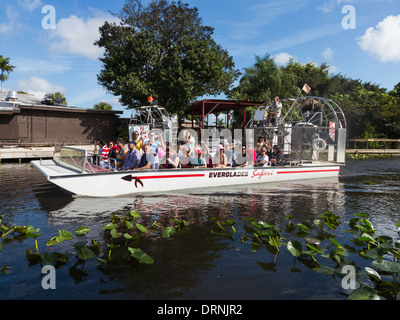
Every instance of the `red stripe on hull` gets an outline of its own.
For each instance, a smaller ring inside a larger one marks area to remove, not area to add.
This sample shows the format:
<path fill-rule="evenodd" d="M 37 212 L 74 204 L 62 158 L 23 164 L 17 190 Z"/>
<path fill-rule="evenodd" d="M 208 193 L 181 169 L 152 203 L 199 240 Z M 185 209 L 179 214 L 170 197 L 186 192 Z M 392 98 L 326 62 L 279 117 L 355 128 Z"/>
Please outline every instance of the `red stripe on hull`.
<path fill-rule="evenodd" d="M 188 174 L 184 175 L 167 175 L 159 176 L 161 175 L 153 176 L 141 176 L 137 177 L 141 180 L 146 179 L 154 179 L 171 178 L 178 178 L 195 177 L 203 177 L 206 175 L 202 174 Z"/>
<path fill-rule="evenodd" d="M 311 170 L 293 171 L 278 171 L 277 174 L 282 174 L 299 173 L 312 173 L 329 172 L 338 172 L 341 170 L 339 169 L 331 169 L 327 170 Z"/>

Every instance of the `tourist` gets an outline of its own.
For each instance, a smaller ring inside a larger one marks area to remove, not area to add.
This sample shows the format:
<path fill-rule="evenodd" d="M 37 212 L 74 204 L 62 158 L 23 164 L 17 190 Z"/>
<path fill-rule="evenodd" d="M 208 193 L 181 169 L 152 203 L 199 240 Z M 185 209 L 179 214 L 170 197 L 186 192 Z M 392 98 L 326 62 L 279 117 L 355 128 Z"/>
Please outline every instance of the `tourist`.
<path fill-rule="evenodd" d="M 274 145 L 273 147 L 273 151 L 270 158 L 271 165 L 275 166 L 280 165 L 284 165 L 284 157 L 281 151 L 281 150 L 278 145 Z"/>
<path fill-rule="evenodd" d="M 282 104 L 280 101 L 278 96 L 277 95 L 274 99 L 274 101 L 271 106 L 270 111 L 268 115 L 268 125 L 271 125 L 271 122 L 273 125 L 277 125 L 278 120 L 280 117 L 282 109 Z"/>
<path fill-rule="evenodd" d="M 227 159 L 227 166 L 232 166 L 233 160 L 233 152 L 229 143 L 226 143 L 225 145 L 224 154 L 226 155 Z"/>
<path fill-rule="evenodd" d="M 257 158 L 257 154 L 255 150 L 253 149 L 253 145 L 250 143 L 247 149 L 248 155 L 249 165 L 253 165 Z"/>
<path fill-rule="evenodd" d="M 135 145 L 136 149 L 141 153 L 142 152 L 141 148 L 143 143 L 143 138 L 141 137 L 140 136 L 138 131 L 133 131 L 132 134 L 132 139 L 129 141 L 132 141 Z"/>
<path fill-rule="evenodd" d="M 116 165 L 116 161 L 115 160 L 119 151 L 119 147 L 116 145 L 115 145 L 114 141 L 110 140 L 108 143 L 108 146 L 110 150 L 108 156 L 110 161 L 109 164 L 110 169 L 114 169 Z"/>
<path fill-rule="evenodd" d="M 261 152 L 258 156 L 254 164 L 254 166 L 268 166 L 268 159 L 269 161 L 267 154 L 267 150 L 265 146 L 261 148 Z"/>
<path fill-rule="evenodd" d="M 108 146 L 102 141 L 100 141 L 99 148 L 100 146 L 99 153 L 99 160 L 100 158 L 99 164 L 101 167 L 108 168 L 109 162 L 109 152 L 110 150 Z"/>
<path fill-rule="evenodd" d="M 139 170 L 154 169 L 154 156 L 151 151 L 150 147 L 151 146 L 147 143 L 143 145 L 143 154 L 141 157 L 140 161 L 137 166 L 134 170 Z"/>
<path fill-rule="evenodd" d="M 235 166 L 238 167 L 244 167 L 249 165 L 249 160 L 248 162 L 249 155 L 246 149 L 246 145 L 243 145 L 241 150 L 241 154 L 239 155 L 235 158 Z"/>
<path fill-rule="evenodd" d="M 201 150 L 202 154 L 202 156 L 204 159 L 206 163 L 206 167 L 209 168 L 213 168 L 213 163 L 212 158 L 209 152 L 209 150 L 206 145 L 203 145 Z"/>
<path fill-rule="evenodd" d="M 147 143 L 149 146 L 152 154 L 154 158 L 154 164 L 153 162 L 154 169 L 159 169 L 159 161 L 158 148 L 161 147 L 162 147 L 162 142 L 159 141 L 159 136 L 155 136 L 157 135 L 153 132 L 151 132 L 149 136 L 149 140 Z"/>
<path fill-rule="evenodd" d="M 186 137 L 185 143 L 187 147 L 190 151 L 193 149 L 194 149 L 195 143 L 195 139 L 191 133 L 189 132 Z"/>
<path fill-rule="evenodd" d="M 225 154 L 224 153 L 224 148 L 222 145 L 218 145 L 220 146 L 217 146 L 217 151 L 213 159 L 213 167 L 216 168 L 226 167 L 227 165 L 227 158 Z"/>
<path fill-rule="evenodd" d="M 266 144 L 264 136 L 260 136 L 258 139 L 257 144 L 256 146 L 261 148 L 263 146 Z"/>
<path fill-rule="evenodd" d="M 200 149 L 196 150 L 197 156 L 196 162 L 193 164 L 193 168 L 207 168 L 206 160 L 202 157 L 202 153 Z"/>
<path fill-rule="evenodd" d="M 109 153 L 109 158 L 115 159 L 117 154 L 119 150 L 119 147 L 116 145 L 115 145 L 114 141 L 111 140 L 108 142 L 108 146 L 110 150 Z"/>
<path fill-rule="evenodd" d="M 192 157 L 191 152 L 186 146 L 183 149 L 183 151 L 185 155 L 181 158 L 180 159 L 181 167 L 184 168 L 192 168 L 192 165 L 194 161 L 194 157 Z"/>
<path fill-rule="evenodd" d="M 134 141 L 130 140 L 128 144 L 129 151 L 127 153 L 126 158 L 124 164 L 121 169 L 122 170 L 131 170 L 137 167 L 141 159 L 141 155 L 139 151 L 138 151 L 134 142 Z"/>
<path fill-rule="evenodd" d="M 119 151 L 118 151 L 115 159 L 116 163 L 117 169 L 121 169 L 124 164 L 128 151 L 128 147 L 126 146 L 124 141 L 122 138 L 118 138 L 117 141 L 117 145 L 119 149 Z"/>
<path fill-rule="evenodd" d="M 161 160 L 162 166 L 163 169 L 174 168 L 178 168 L 179 166 L 179 158 L 177 154 L 175 151 L 173 151 L 175 150 L 168 145 L 167 144 L 166 151 L 164 158 Z"/>

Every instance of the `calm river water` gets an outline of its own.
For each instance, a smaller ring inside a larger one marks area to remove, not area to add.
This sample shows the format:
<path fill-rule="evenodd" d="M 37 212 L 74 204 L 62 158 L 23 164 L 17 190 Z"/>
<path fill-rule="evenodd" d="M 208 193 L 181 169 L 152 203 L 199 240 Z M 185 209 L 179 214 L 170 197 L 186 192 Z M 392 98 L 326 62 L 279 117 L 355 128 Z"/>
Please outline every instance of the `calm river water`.
<path fill-rule="evenodd" d="M 354 213 L 361 212 L 371 214 L 370 220 L 377 231 L 397 238 L 397 229 L 394 225 L 400 218 L 400 158 L 357 160 L 348 161 L 339 178 L 253 186 L 196 190 L 166 194 L 107 199 L 73 198 L 46 181 L 44 177 L 28 164 L 0 164 L 0 215 L 6 215 L 1 222 L 13 225 L 31 225 L 40 229 L 41 235 L 38 239 L 39 252 L 70 252 L 68 263 L 56 265 L 56 290 L 43 290 L 41 283 L 43 277 L 41 264 L 30 264 L 26 257 L 26 249 L 36 250 L 33 238 L 3 240 L 0 255 L 0 267 L 9 272 L 0 273 L 0 299 L 243 299 L 345 299 L 340 282 L 330 276 L 314 272 L 298 261 L 294 267 L 294 259 L 284 246 L 276 258 L 264 248 L 254 251 L 250 245 L 240 241 L 242 223 L 246 218 L 253 217 L 283 228 L 287 223 L 286 214 L 291 214 L 296 224 L 314 218 L 328 210 L 340 216 L 343 222 L 352 218 Z M 142 237 L 140 241 L 141 248 L 154 259 L 154 264 L 148 265 L 132 262 L 105 266 L 95 258 L 83 263 L 76 259 L 72 244 L 82 240 L 95 240 L 106 248 L 104 244 L 108 237 L 102 227 L 111 221 L 110 212 L 123 216 L 131 210 L 137 210 L 141 216 L 139 222 L 148 227 L 154 219 L 164 226 L 173 225 L 173 219 L 183 219 L 190 222 L 189 226 L 169 239 L 148 235 Z M 230 239 L 211 232 L 216 223 L 211 217 L 236 220 L 237 235 Z M 58 234 L 61 229 L 71 231 L 74 239 L 52 246 L 46 246 L 46 241 Z M 91 231 L 81 239 L 75 235 L 75 230 L 84 225 Z"/>

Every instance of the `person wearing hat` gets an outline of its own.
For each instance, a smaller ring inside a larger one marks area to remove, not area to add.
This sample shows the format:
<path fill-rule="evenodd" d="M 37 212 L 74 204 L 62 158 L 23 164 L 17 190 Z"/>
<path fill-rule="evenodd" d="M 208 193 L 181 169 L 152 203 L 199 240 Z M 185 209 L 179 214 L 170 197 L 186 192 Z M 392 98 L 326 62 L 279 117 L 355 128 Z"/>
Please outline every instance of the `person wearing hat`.
<path fill-rule="evenodd" d="M 202 153 L 200 149 L 199 149 L 195 152 L 197 152 L 197 163 L 193 164 L 193 167 L 196 168 L 207 168 L 206 162 L 204 158 L 203 156 L 202 158 Z"/>
<path fill-rule="evenodd" d="M 142 156 L 141 156 L 140 152 L 136 149 L 136 144 L 133 142 L 135 141 L 130 140 L 128 143 L 128 147 L 129 151 L 127 153 L 124 164 L 121 169 L 122 170 L 131 170 L 135 168 L 136 168 L 140 161 Z"/>

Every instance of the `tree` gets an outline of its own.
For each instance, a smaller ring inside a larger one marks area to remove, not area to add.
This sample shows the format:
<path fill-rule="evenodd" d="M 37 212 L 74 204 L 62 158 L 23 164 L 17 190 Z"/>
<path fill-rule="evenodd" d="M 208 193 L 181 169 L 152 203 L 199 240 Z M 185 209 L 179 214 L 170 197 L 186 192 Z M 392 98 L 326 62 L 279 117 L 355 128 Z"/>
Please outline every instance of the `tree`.
<path fill-rule="evenodd" d="M 98 110 L 112 110 L 112 106 L 108 103 L 104 102 L 100 102 L 100 103 L 94 105 L 93 109 Z"/>
<path fill-rule="evenodd" d="M 67 105 L 67 101 L 65 97 L 62 93 L 58 92 L 54 92 L 56 93 L 51 93 L 51 97 L 54 104 L 55 103 L 65 105 Z"/>
<path fill-rule="evenodd" d="M 256 63 L 251 67 L 245 69 L 245 72 L 240 81 L 239 85 L 230 92 L 230 98 L 235 99 L 248 99 L 256 101 L 265 101 L 272 100 L 275 96 L 286 97 L 297 95 L 300 91 L 296 86 L 296 80 L 290 72 L 285 72 L 279 68 L 269 54 L 268 54 L 261 58 L 258 56 L 255 57 Z"/>
<path fill-rule="evenodd" d="M 307 94 L 314 96 L 324 96 L 327 91 L 329 80 L 329 65 L 323 63 L 319 66 L 312 62 L 309 62 L 305 64 L 301 64 L 300 62 L 290 59 L 286 66 L 280 68 L 285 72 L 291 74 L 295 77 L 296 87 L 301 88 L 306 83 L 313 89 Z"/>
<path fill-rule="evenodd" d="M 166 0 L 152 0 L 147 6 L 143 6 L 139 0 L 127 0 L 118 16 L 122 21 L 120 25 L 106 22 L 100 28 L 100 39 L 94 43 L 105 49 L 104 56 L 100 59 L 103 63 L 103 67 L 98 75 L 98 82 L 115 95 L 120 97 L 120 102 L 129 108 L 147 104 L 147 98 L 151 95 L 157 103 L 163 106 L 171 113 L 182 111 L 183 107 L 194 101 L 198 97 L 205 95 L 216 95 L 229 90 L 231 85 L 239 75 L 239 71 L 235 67 L 232 56 L 212 39 L 213 28 L 202 24 L 197 8 L 189 8 L 188 4 Z"/>
<path fill-rule="evenodd" d="M 14 70 L 15 66 L 11 65 L 9 61 L 10 61 L 10 58 L 6 57 L 3 57 L 1 54 L 0 57 L 0 64 L 1 76 L 0 74 L 1 87 L 0 92 L 2 92 L 2 88 L 3 82 L 4 81 L 8 79 L 8 74 Z"/>

